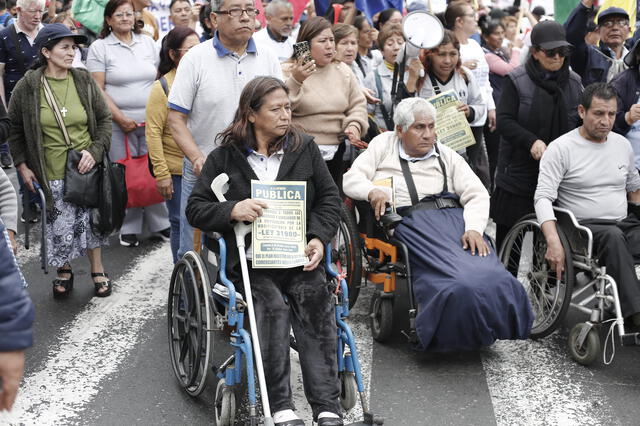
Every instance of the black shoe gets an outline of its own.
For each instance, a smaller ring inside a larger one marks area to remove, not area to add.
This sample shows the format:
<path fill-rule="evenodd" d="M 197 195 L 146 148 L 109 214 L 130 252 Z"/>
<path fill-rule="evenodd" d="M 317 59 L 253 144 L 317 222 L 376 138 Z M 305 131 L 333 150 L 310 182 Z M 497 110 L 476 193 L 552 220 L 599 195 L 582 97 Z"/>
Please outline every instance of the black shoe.
<path fill-rule="evenodd" d="M 293 420 L 282 422 L 275 423 L 275 426 L 305 426 L 305 424 L 303 420 L 299 419 L 294 419 L 296 420 Z"/>
<path fill-rule="evenodd" d="M 69 278 L 56 278 L 53 282 L 53 298 L 67 297 L 73 288 L 74 275 L 70 267 L 62 267 L 57 269 L 57 274 L 70 274 Z"/>
<path fill-rule="evenodd" d="M 13 165 L 13 163 L 11 155 L 7 152 L 0 152 L 0 164 L 2 168 L 7 169 L 11 168 Z"/>
<path fill-rule="evenodd" d="M 328 417 L 318 418 L 317 426 L 343 426 L 344 424 L 342 419 L 340 418 Z"/>
<path fill-rule="evenodd" d="M 98 277 L 104 277 L 108 279 L 105 281 L 99 282 L 94 281 L 94 285 L 95 295 L 98 297 L 107 297 L 111 295 L 112 291 L 112 282 L 108 278 L 108 275 L 103 272 L 101 273 L 91 273 L 92 279 Z"/>
<path fill-rule="evenodd" d="M 158 232 L 157 231 L 157 235 L 164 241 L 170 241 L 171 231 L 170 227 L 165 229 Z"/>
<path fill-rule="evenodd" d="M 127 247 L 137 247 L 139 244 L 139 240 L 138 240 L 136 235 L 134 234 L 120 234 L 119 240 L 121 245 Z"/>

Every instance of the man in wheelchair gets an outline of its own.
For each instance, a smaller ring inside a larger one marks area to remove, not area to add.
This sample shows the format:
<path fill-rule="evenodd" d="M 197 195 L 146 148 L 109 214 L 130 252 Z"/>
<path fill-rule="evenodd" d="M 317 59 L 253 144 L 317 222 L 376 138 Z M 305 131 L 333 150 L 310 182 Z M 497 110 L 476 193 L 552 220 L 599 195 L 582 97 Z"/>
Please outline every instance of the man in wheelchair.
<path fill-rule="evenodd" d="M 408 98 L 399 103 L 394 114 L 396 129 L 377 136 L 354 162 L 351 168 L 344 176 L 343 189 L 348 196 L 356 200 L 368 200 L 373 208 L 377 219 L 383 215 L 387 204 L 392 200 L 389 193 L 376 186 L 373 182 L 392 177 L 396 211 L 404 217 L 392 237 L 408 246 L 413 279 L 411 283 L 418 309 L 416 318 L 417 348 L 421 350 L 447 351 L 473 349 L 491 344 L 497 339 L 520 339 L 528 337 L 533 319 L 530 303 L 522 285 L 505 270 L 483 236 L 489 213 L 489 195 L 479 179 L 460 155 L 446 146 L 437 143 L 435 129 L 436 109 L 427 101 L 420 98 Z"/>
<path fill-rule="evenodd" d="M 537 218 L 541 226 L 547 245 L 545 257 L 558 277 L 563 272 L 566 255 L 558 235 L 553 205 L 571 210 L 579 222 L 590 229 L 593 235 L 594 252 L 600 264 L 606 266 L 606 272 L 617 282 L 623 317 L 631 319 L 635 326 L 640 326 L 640 284 L 636 276 L 634 262 L 640 259 L 640 221 L 637 216 L 640 199 L 640 177 L 634 163 L 634 153 L 630 143 L 625 137 L 612 132 L 617 108 L 616 94 L 612 86 L 605 83 L 595 83 L 585 89 L 578 111 L 583 122 L 582 126 L 558 138 L 549 145 L 540 162 L 540 170 L 534 201 Z"/>

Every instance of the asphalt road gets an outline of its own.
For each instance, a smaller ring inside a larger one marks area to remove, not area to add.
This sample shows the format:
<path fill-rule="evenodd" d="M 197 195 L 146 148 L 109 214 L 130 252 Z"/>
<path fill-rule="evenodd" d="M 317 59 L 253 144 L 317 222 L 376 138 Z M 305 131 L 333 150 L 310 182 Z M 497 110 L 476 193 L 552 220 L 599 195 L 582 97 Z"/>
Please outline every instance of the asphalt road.
<path fill-rule="evenodd" d="M 139 248 L 123 248 L 112 238 L 111 245 L 104 250 L 105 267 L 115 282 L 114 294 L 107 299 L 94 298 L 87 259 L 74 260 L 75 290 L 66 300 L 54 300 L 51 295 L 52 272 L 45 276 L 40 268 L 37 243 L 29 250 L 20 247 L 19 261 L 29 285 L 29 292 L 36 306 L 35 345 L 28 351 L 24 383 L 14 413 L 0 416 L 0 424 L 55 425 L 213 425 L 214 379 L 200 397 L 192 398 L 181 389 L 173 375 L 168 354 L 166 303 L 172 265 L 168 244 L 148 237 Z M 374 412 L 385 417 L 387 425 L 638 425 L 640 389 L 640 348 L 622 348 L 618 343 L 612 365 L 604 365 L 601 359 L 588 369 L 571 361 L 566 348 L 567 329 L 539 341 L 499 342 L 480 351 L 448 354 L 419 353 L 412 350 L 400 332 L 406 325 L 406 298 L 400 290 L 395 305 L 396 332 L 392 341 L 384 345 L 373 342 L 369 334 L 367 313 L 372 286 L 363 289 L 349 321 L 356 335 Z M 299 412 L 309 420 L 310 414 L 304 400 L 294 352 L 292 383 Z M 566 321 L 569 326 L 585 317 L 573 313 Z M 245 407 L 240 407 L 239 424 L 243 424 Z M 37 227 L 32 232 L 32 241 L 40 235 Z M 352 421 L 359 415 L 356 409 L 349 417 Z"/>

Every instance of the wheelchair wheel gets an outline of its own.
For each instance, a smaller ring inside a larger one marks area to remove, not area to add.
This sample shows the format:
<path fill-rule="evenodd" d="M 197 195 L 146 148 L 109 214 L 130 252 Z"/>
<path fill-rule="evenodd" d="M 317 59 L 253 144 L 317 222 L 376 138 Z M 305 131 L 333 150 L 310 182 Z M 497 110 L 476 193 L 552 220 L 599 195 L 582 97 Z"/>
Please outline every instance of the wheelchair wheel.
<path fill-rule="evenodd" d="M 353 307 L 358 297 L 362 280 L 362 258 L 360 237 L 358 233 L 358 229 L 352 212 L 346 204 L 341 203 L 340 210 L 340 222 L 335 243 L 333 246 L 332 258 L 337 267 L 338 274 L 346 271 L 347 275 L 346 280 L 349 292 L 349 308 Z"/>
<path fill-rule="evenodd" d="M 588 325 L 584 323 L 579 323 L 574 326 L 570 332 L 568 339 L 569 351 L 572 358 L 577 362 L 585 366 L 588 366 L 594 362 L 601 352 L 601 344 L 600 337 L 596 328 L 593 327 L 589 330 L 585 340 L 581 347 L 578 343 L 578 337 L 584 328 Z"/>
<path fill-rule="evenodd" d="M 340 397 L 340 401 L 343 408 L 347 411 L 351 410 L 356 404 L 358 395 L 357 383 L 353 372 L 344 372 L 340 374 L 341 390 Z"/>
<path fill-rule="evenodd" d="M 372 296 L 370 306 L 371 332 L 374 339 L 379 342 L 386 342 L 390 337 L 392 332 L 393 322 L 393 301 L 389 298 L 383 298 L 381 291 L 375 291 Z"/>
<path fill-rule="evenodd" d="M 215 422 L 216 426 L 231 426 L 235 424 L 236 406 L 236 402 L 235 395 L 232 389 L 226 385 L 224 379 L 220 379 L 217 384 L 216 391 L 214 411 L 215 413 Z"/>
<path fill-rule="evenodd" d="M 198 396 L 204 389 L 208 372 L 211 353 L 211 346 L 210 331 L 212 327 L 210 300 L 211 291 L 208 278 L 199 255 L 193 252 L 188 252 L 175 266 L 171 278 L 168 305 L 168 332 L 171 362 L 176 377 L 189 395 Z"/>
<path fill-rule="evenodd" d="M 512 228 L 507 235 L 500 251 L 500 257 L 506 269 L 516 277 L 523 285 L 530 300 L 535 317 L 530 334 L 530 338 L 541 338 L 547 336 L 557 329 L 559 325 L 563 320 L 570 305 L 575 276 L 571 259 L 571 250 L 565 235 L 559 227 L 558 232 L 562 246 L 566 255 L 563 274 L 559 278 L 551 269 L 544 257 L 547 249 L 545 238 L 539 225 L 533 217 L 527 217 Z"/>

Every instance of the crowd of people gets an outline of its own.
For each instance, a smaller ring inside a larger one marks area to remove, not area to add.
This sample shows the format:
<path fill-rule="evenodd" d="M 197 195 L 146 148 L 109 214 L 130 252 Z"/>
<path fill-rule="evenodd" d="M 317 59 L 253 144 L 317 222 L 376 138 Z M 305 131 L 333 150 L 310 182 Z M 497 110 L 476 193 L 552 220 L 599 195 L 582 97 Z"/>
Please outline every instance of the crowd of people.
<path fill-rule="evenodd" d="M 121 246 L 139 246 L 144 230 L 171 243 L 173 263 L 194 247 L 194 228 L 229 234 L 237 221 L 254 222 L 267 205 L 250 197 L 250 179 L 307 181 L 307 266 L 288 270 L 251 270 L 269 387 L 276 425 L 304 425 L 294 412 L 289 385 L 288 330 L 292 325 L 298 341 L 306 393 L 319 426 L 342 425 L 332 328 L 331 300 L 318 265 L 338 225 L 341 196 L 369 202 L 379 219 L 393 198 L 403 219 L 396 236 L 428 257 L 416 256 L 411 268 L 428 278 L 416 278 L 416 295 L 423 308 L 417 326 L 423 350 L 473 349 L 500 339 L 526 339 L 534 317 L 523 287 L 504 269 L 484 236 L 490 218 L 496 225 L 497 247 L 520 217 L 536 212 L 548 244 L 547 259 L 558 275 L 565 255 L 559 245 L 552 203 L 572 209 L 595 233 L 597 254 L 620 285 L 623 315 L 640 327 L 640 285 L 633 271 L 633 261 L 640 253 L 640 220 L 634 215 L 640 195 L 640 76 L 640 45 L 628 12 L 615 6 L 598 11 L 593 0 L 579 0 L 565 23 L 556 22 L 542 10 L 462 0 L 451 0 L 442 14 L 443 40 L 413 58 L 406 56 L 402 20 L 405 13 L 429 8 L 426 1 L 410 0 L 403 10 L 389 8 L 369 17 L 351 0 L 333 0 L 319 16 L 312 1 L 299 17 L 287 0 L 271 0 L 258 9 L 252 0 L 170 1 L 170 18 L 175 28 L 161 37 L 148 0 L 108 0 L 100 33 L 94 34 L 73 18 L 69 1 L 16 0 L 14 18 L 12 0 L 0 2 L 0 141 L 0 162 L 4 168 L 16 167 L 25 203 L 41 208 L 33 189 L 42 187 L 46 200 L 47 260 L 58 269 L 52 288 L 55 297 L 69 296 L 75 280 L 70 261 L 88 255 L 96 297 L 109 297 L 114 287 L 102 265 L 100 248 L 109 240 L 91 225 L 91 207 L 68 202 L 66 189 L 70 152 L 78 151 L 77 171 L 85 175 L 108 154 L 113 162 L 148 156 L 147 196 L 129 203 L 118 235 Z M 19 339 L 0 338 L 0 365 L 14 352 L 10 365 L 21 367 L 21 350 L 31 344 L 29 330 L 34 313 L 15 267 L 0 271 L 0 331 L 7 310 Z M 457 151 L 438 143 L 436 111 L 427 99 L 452 89 L 473 137 L 472 145 Z M 0 246 L 0 261 L 15 266 L 17 203 L 4 171 L 0 171 L 0 229 L 8 231 Z M 11 407 L 18 381 L 0 367 L 3 390 L 0 409 Z M 229 201 L 218 200 L 208 185 L 222 171 L 230 175 Z M 395 198 L 373 185 L 375 179 L 395 175 Z M 309 57 L 297 56 L 295 44 L 307 42 Z M 263 29 L 257 19 L 263 8 L 267 22 Z M 228 268 L 232 273 L 238 262 L 232 257 Z M 22 221 L 38 220 L 23 213 Z"/>

